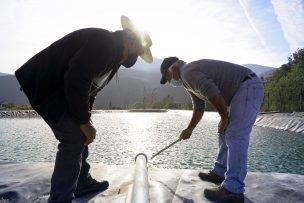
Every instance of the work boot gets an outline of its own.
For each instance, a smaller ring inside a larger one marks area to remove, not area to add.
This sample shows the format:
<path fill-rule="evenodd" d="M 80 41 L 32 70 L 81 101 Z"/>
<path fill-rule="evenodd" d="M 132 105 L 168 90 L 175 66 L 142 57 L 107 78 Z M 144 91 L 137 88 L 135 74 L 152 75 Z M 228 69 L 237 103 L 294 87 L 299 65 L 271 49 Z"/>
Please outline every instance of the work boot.
<path fill-rule="evenodd" d="M 217 184 L 221 184 L 225 179 L 225 177 L 218 175 L 215 173 L 211 171 L 210 171 L 207 173 L 200 172 L 198 175 L 199 176 L 201 180 L 211 182 Z"/>
<path fill-rule="evenodd" d="M 108 181 L 103 181 L 99 182 L 94 179 L 93 179 L 90 175 L 86 181 L 86 182 L 79 184 L 76 189 L 74 193 L 75 197 L 78 198 L 82 196 L 86 195 L 90 193 L 99 192 L 101 192 L 105 190 L 109 187 L 109 185 Z"/>
<path fill-rule="evenodd" d="M 228 191 L 225 187 L 221 186 L 218 186 L 218 187 L 206 189 L 204 190 L 204 194 L 206 198 L 212 201 L 214 201 L 224 203 L 244 203 L 244 194 L 242 193 L 235 193 Z"/>

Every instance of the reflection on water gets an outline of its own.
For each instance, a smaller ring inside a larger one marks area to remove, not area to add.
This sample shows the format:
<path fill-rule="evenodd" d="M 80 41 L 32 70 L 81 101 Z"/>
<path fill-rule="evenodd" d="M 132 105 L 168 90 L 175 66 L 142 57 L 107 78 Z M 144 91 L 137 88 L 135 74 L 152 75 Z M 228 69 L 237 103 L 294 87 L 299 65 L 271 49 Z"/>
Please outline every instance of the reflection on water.
<path fill-rule="evenodd" d="M 141 152 L 146 153 L 149 157 L 164 147 L 178 138 L 179 134 L 187 125 L 192 115 L 192 111 L 171 111 L 164 113 L 143 113 L 139 112 L 133 113 L 121 111 L 101 111 L 93 115 L 93 121 L 98 133 L 94 143 L 90 145 L 90 154 L 89 158 L 90 162 L 96 162 L 108 164 L 133 164 L 135 155 Z M 248 165 L 249 171 L 276 172 L 287 172 L 291 173 L 304 174 L 304 135 L 266 128 L 254 127 L 251 136 Z M 54 161 L 55 157 L 57 141 L 49 128 L 42 119 L 38 118 L 22 119 L 0 119 L 0 160 L 19 161 Z M 216 113 L 205 113 L 204 118 L 197 127 L 189 140 L 181 142 L 170 148 L 149 162 L 151 166 L 163 168 L 203 168 L 208 169 L 212 167 L 215 156 L 217 152 L 217 125 L 219 118 Z"/>

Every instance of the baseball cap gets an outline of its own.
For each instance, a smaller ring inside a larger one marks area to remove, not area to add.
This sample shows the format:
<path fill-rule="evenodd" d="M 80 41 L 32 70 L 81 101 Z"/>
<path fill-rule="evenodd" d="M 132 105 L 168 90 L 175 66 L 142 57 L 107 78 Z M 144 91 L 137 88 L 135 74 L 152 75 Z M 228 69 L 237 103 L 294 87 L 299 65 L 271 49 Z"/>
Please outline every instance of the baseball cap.
<path fill-rule="evenodd" d="M 160 84 L 164 84 L 167 83 L 166 74 L 167 71 L 171 65 L 175 63 L 175 62 L 179 60 L 177 57 L 168 57 L 164 59 L 161 65 L 160 70 L 160 71 L 162 75 L 160 82 Z"/>

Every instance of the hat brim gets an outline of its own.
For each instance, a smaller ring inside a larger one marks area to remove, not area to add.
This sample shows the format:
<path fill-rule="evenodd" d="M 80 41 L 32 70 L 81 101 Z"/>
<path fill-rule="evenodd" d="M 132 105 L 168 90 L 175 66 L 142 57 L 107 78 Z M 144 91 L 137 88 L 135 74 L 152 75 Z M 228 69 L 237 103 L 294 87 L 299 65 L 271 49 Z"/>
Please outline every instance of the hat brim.
<path fill-rule="evenodd" d="M 167 83 L 167 81 L 166 77 L 162 76 L 161 81 L 160 79 L 160 84 L 162 84 L 162 85 Z"/>
<path fill-rule="evenodd" d="M 137 30 L 135 26 L 129 18 L 125 16 L 121 16 L 121 23 L 122 27 L 124 30 L 127 29 L 134 31 L 138 32 L 137 31 Z"/>
<path fill-rule="evenodd" d="M 141 55 L 140 56 L 142 59 L 148 63 L 152 63 L 153 61 L 153 57 L 151 52 L 149 48 L 144 48 L 144 53 Z"/>
<path fill-rule="evenodd" d="M 124 16 L 121 16 L 121 23 L 123 30 L 128 29 L 135 33 L 138 37 L 140 36 L 140 32 L 128 17 Z M 151 52 L 150 47 L 146 47 L 143 46 L 143 51 L 144 53 L 139 56 L 144 60 L 144 61 L 148 63 L 152 63 L 153 61 L 153 57 Z M 150 39 L 151 44 L 150 46 L 152 45 L 152 41 L 147 32 L 146 35 L 148 35 L 149 41 Z"/>

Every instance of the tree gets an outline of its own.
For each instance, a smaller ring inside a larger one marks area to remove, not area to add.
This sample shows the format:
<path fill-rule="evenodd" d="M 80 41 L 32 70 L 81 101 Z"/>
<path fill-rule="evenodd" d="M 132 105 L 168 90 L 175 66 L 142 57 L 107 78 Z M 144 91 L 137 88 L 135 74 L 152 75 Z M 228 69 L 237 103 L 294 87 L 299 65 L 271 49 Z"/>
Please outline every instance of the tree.
<path fill-rule="evenodd" d="M 133 109 L 145 109 L 145 105 L 143 103 L 139 102 L 131 105 L 130 104 L 130 108 Z"/>
<path fill-rule="evenodd" d="M 299 49 L 294 53 L 288 57 L 288 63 L 281 66 L 278 70 L 274 72 L 272 76 L 265 81 L 265 96 L 263 105 L 261 110 L 274 111 L 278 110 L 283 112 L 298 111 L 304 111 L 303 104 L 304 80 L 304 49 Z"/>
<path fill-rule="evenodd" d="M 152 108 L 153 109 L 162 109 L 163 107 L 163 103 L 160 101 L 155 101 L 154 103 L 153 101 Z"/>
<path fill-rule="evenodd" d="M 291 55 L 288 57 L 288 60 L 290 64 L 296 64 L 302 61 L 304 61 L 304 48 L 300 49 L 296 49 L 298 50 L 296 51 Z"/>

